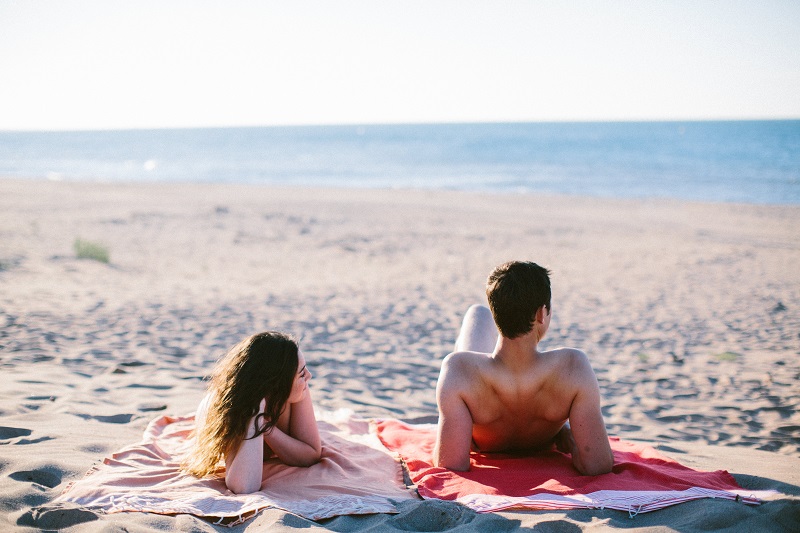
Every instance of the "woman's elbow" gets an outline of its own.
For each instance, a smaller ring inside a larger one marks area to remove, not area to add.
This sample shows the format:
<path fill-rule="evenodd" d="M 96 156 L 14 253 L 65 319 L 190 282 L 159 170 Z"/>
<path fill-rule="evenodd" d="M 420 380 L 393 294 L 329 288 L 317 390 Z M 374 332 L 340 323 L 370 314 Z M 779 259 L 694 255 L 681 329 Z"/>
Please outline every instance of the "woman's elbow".
<path fill-rule="evenodd" d="M 249 494 L 258 491 L 260 488 L 260 482 L 254 481 L 229 478 L 226 478 L 226 485 L 230 491 L 236 494 Z"/>
<path fill-rule="evenodd" d="M 302 458 L 302 463 L 298 466 L 308 467 L 318 463 L 321 459 L 322 453 L 321 447 L 319 448 L 312 448 L 312 450 L 306 457 Z"/>

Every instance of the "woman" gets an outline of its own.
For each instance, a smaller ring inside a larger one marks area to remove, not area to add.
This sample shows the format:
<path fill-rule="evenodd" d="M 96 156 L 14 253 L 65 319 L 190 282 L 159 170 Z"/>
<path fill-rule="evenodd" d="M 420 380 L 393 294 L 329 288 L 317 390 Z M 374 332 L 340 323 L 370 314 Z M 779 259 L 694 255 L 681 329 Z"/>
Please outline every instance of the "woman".
<path fill-rule="evenodd" d="M 278 332 L 264 332 L 249 337 L 232 348 L 219 362 L 211 378 L 208 392 L 198 408 L 196 418 L 196 444 L 192 454 L 184 461 L 184 470 L 198 477 L 205 477 L 216 472 L 220 462 L 224 460 L 226 485 L 233 492 L 238 494 L 254 492 L 260 489 L 263 460 L 273 456 L 291 466 L 309 466 L 319 461 L 321 453 L 321 444 L 307 383 L 312 377 L 302 354 L 293 338 Z"/>

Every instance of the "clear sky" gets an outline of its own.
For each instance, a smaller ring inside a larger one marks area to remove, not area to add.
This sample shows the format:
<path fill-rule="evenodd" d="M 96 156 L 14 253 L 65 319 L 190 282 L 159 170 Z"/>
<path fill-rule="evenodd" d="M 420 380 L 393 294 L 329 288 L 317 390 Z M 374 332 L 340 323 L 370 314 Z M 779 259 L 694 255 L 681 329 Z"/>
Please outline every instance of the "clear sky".
<path fill-rule="evenodd" d="M 800 118 L 800 0 L 513 1 L 359 0 L 354 1 L 184 0 L 0 0 L 0 129 L 83 129 L 349 123 Z"/>

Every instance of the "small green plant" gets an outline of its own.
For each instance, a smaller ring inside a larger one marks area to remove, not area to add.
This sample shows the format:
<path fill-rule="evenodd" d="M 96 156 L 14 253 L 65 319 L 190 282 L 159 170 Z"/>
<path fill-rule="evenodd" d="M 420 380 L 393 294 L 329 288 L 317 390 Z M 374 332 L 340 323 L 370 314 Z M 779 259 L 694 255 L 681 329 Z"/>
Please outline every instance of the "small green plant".
<path fill-rule="evenodd" d="M 105 263 L 109 263 L 109 253 L 108 248 L 98 243 L 82 240 L 78 238 L 74 242 L 73 247 L 77 258 L 82 259 L 90 259 Z"/>
<path fill-rule="evenodd" d="M 647 363 L 649 359 L 649 355 L 648 354 L 643 352 L 640 352 L 636 354 L 638 358 L 641 363 Z"/>
<path fill-rule="evenodd" d="M 737 360 L 740 356 L 740 354 L 733 352 L 727 351 L 715 355 L 716 358 L 721 361 L 733 361 Z"/>

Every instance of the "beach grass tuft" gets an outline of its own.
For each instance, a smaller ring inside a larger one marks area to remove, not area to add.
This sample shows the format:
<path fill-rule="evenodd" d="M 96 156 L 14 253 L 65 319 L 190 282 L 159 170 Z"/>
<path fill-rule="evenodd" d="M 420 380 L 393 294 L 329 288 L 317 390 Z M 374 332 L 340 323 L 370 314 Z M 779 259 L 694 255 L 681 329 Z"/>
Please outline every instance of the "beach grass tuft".
<path fill-rule="evenodd" d="M 740 356 L 740 354 L 733 352 L 728 351 L 719 353 L 714 356 L 721 361 L 733 361 L 737 360 Z"/>
<path fill-rule="evenodd" d="M 77 258 L 82 259 L 90 259 L 105 263 L 109 263 L 110 257 L 108 248 L 101 244 L 76 238 L 74 242 L 73 247 Z"/>

